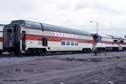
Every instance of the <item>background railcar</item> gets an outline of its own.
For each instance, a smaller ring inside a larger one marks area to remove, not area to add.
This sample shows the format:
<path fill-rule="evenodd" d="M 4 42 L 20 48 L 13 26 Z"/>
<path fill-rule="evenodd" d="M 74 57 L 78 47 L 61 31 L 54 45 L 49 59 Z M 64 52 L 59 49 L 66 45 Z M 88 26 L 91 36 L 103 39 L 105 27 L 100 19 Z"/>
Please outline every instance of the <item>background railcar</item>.
<path fill-rule="evenodd" d="M 13 51 L 18 54 L 19 53 L 37 54 L 39 54 L 48 51 L 77 51 L 90 52 L 92 50 L 94 41 L 92 36 L 91 33 L 74 29 L 71 29 L 63 27 L 57 26 L 41 23 L 34 22 L 22 20 L 15 20 L 17 21 L 12 21 L 10 24 L 5 26 L 4 29 L 4 46 L 3 44 L 4 50 L 11 51 Z"/>
<path fill-rule="evenodd" d="M 125 46 L 125 43 L 123 38 L 109 37 L 106 36 L 106 37 L 101 36 L 100 38 L 101 38 L 99 42 L 98 42 L 96 46 L 99 51 L 120 51 L 124 50 Z"/>
<path fill-rule="evenodd" d="M 121 38 L 119 41 L 122 47 L 122 50 L 125 51 L 126 49 L 126 38 Z"/>
<path fill-rule="evenodd" d="M 2 24 L 0 24 L 0 54 L 2 54 L 3 48 L 3 31 L 4 25 Z"/>

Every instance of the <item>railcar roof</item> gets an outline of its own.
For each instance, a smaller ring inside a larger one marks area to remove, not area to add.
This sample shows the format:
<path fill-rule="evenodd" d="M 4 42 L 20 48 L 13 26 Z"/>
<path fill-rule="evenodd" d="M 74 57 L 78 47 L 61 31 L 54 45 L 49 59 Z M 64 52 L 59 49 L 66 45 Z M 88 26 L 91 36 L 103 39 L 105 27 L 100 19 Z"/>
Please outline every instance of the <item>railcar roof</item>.
<path fill-rule="evenodd" d="M 57 26 L 43 23 L 42 24 L 45 30 L 56 31 L 58 32 L 71 33 L 85 35 L 91 35 L 91 33 L 88 33 L 88 32 L 76 29 L 69 28 L 65 27 Z"/>
<path fill-rule="evenodd" d="M 114 37 L 106 36 L 102 36 L 102 38 L 104 38 L 115 39 L 120 40 L 125 38 L 119 37 L 112 36 Z"/>
<path fill-rule="evenodd" d="M 0 26 L 4 26 L 4 24 L 0 24 Z"/>
<path fill-rule="evenodd" d="M 53 31 L 67 33 L 75 34 L 82 35 L 86 35 L 91 36 L 92 34 L 88 32 L 81 30 L 69 28 L 60 26 L 52 25 L 43 23 L 33 22 L 34 23 L 42 24 L 42 25 L 45 31 L 46 30 Z M 28 23 L 26 22 L 31 22 L 33 21 L 21 20 L 15 20 L 11 22 L 16 22 L 23 24 Z M 20 21 L 21 22 L 19 22 L 19 21 Z"/>

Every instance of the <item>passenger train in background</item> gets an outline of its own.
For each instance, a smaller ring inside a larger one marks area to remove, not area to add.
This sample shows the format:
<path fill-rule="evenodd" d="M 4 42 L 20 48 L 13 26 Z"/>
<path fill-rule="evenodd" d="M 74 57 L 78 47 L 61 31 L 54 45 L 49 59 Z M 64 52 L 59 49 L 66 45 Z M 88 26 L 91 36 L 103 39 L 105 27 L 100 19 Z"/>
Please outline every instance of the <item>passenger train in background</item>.
<path fill-rule="evenodd" d="M 0 54 L 2 54 L 3 48 L 3 31 L 4 25 L 2 24 L 0 24 Z"/>
<path fill-rule="evenodd" d="M 126 50 L 126 39 L 112 36 L 98 36 L 97 40 L 98 38 L 99 40 L 99 42 L 95 42 L 97 43 L 96 46 L 97 50 L 100 51 L 122 51 Z M 99 38 L 100 38 L 101 39 L 99 39 Z"/>
<path fill-rule="evenodd" d="M 48 24 L 35 22 L 23 20 L 17 20 L 13 21 L 9 24 L 4 26 L 3 32 L 1 32 L 0 36 L 4 38 L 2 39 L 0 39 L 2 45 L 2 51 L 14 52 L 17 55 L 21 53 L 24 54 L 32 55 L 37 54 L 37 55 L 42 54 L 48 52 L 55 52 L 74 51 L 91 52 L 96 50 L 101 51 L 105 51 L 105 50 L 109 51 L 113 51 L 126 50 L 126 39 L 117 38 L 103 37 L 96 34 L 91 34 L 91 33 L 79 30 L 62 27 Z M 3 37 L 1 34 L 3 33 Z M 2 26 L 1 30 L 3 28 Z"/>

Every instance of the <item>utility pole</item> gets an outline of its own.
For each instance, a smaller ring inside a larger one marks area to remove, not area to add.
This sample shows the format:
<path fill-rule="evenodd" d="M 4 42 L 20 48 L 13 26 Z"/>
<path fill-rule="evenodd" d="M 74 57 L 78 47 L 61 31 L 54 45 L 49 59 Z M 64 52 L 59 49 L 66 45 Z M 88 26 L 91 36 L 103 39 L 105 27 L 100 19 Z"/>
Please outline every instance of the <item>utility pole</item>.
<path fill-rule="evenodd" d="M 96 21 L 90 21 L 90 23 L 96 23 L 96 34 L 93 36 L 95 40 L 95 44 L 93 44 L 93 48 L 94 56 L 97 56 L 97 51 L 98 53 L 97 46 L 97 45 L 99 38 L 98 32 L 99 34 L 98 29 L 98 22 Z"/>
<path fill-rule="evenodd" d="M 96 33 L 98 36 L 99 31 L 98 33 L 98 28 L 99 26 L 97 21 L 90 21 L 90 23 L 94 23 L 92 22 L 96 23 Z"/>

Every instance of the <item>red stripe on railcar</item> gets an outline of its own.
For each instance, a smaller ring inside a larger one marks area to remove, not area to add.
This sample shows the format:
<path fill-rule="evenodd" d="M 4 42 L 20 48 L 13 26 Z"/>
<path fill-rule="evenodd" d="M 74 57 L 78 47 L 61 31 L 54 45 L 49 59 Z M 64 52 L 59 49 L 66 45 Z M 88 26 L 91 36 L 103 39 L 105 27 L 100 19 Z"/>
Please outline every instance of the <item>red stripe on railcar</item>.
<path fill-rule="evenodd" d="M 94 41 L 92 40 L 79 39 L 73 38 L 69 38 L 59 37 L 45 36 L 33 35 L 27 34 L 26 36 L 26 40 L 40 40 L 40 39 L 45 37 L 48 38 L 48 41 L 57 41 L 58 42 L 63 40 L 76 41 L 80 42 L 81 43 L 94 43 Z"/>
<path fill-rule="evenodd" d="M 26 36 L 26 40 L 40 40 L 45 37 L 46 38 L 48 38 L 48 41 L 54 41 L 58 42 L 63 40 L 76 41 L 82 43 L 95 43 L 95 41 L 93 40 L 80 39 L 72 38 L 58 37 L 47 36 L 43 36 L 37 35 L 27 34 Z M 120 43 L 111 42 L 107 41 L 103 41 L 100 43 L 111 44 L 118 44 Z M 125 42 L 124 44 L 126 44 Z"/>
<path fill-rule="evenodd" d="M 3 37 L 0 37 L 0 42 L 3 42 Z"/>

